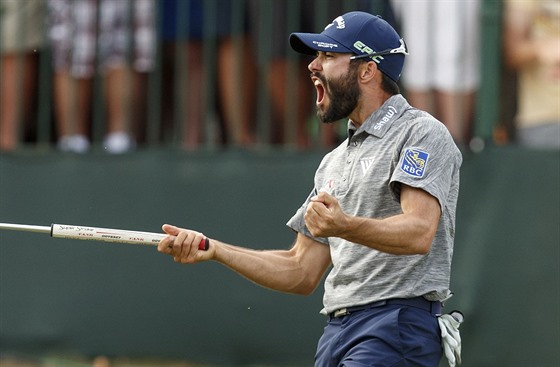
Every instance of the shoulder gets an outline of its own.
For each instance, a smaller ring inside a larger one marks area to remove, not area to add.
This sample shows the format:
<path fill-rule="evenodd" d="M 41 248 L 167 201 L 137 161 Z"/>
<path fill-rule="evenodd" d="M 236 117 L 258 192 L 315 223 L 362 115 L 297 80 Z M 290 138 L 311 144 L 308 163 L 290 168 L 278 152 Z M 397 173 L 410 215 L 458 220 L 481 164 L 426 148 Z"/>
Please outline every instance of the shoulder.
<path fill-rule="evenodd" d="M 411 107 L 401 116 L 403 127 L 401 137 L 402 147 L 421 147 L 427 151 L 435 153 L 443 153 L 451 159 L 462 161 L 462 157 L 461 153 L 449 131 L 445 125 L 427 112 Z"/>
<path fill-rule="evenodd" d="M 448 129 L 443 123 L 427 112 L 413 107 L 411 107 L 405 111 L 401 117 L 401 124 L 405 125 L 409 134 L 415 134 L 424 135 L 428 138 L 437 139 L 452 139 Z"/>
<path fill-rule="evenodd" d="M 387 100 L 383 106 L 372 116 L 375 123 L 373 130 L 377 130 L 381 128 L 384 122 L 389 122 L 388 128 L 391 128 L 391 120 L 394 120 L 399 129 L 407 129 L 446 132 L 447 129 L 443 123 L 427 112 L 411 106 L 401 94 L 393 96 Z"/>

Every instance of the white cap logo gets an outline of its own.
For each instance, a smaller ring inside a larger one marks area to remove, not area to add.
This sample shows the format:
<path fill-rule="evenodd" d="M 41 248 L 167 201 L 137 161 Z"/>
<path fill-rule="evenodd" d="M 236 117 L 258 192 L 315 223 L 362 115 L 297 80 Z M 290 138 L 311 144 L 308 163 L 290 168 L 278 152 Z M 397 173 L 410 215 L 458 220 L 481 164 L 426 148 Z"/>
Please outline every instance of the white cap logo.
<path fill-rule="evenodd" d="M 345 27 L 345 22 L 342 16 L 338 16 L 338 17 L 334 19 L 332 23 L 327 25 L 325 28 L 326 29 L 327 29 L 333 25 L 335 22 L 336 24 L 336 28 L 339 29 L 344 29 Z"/>

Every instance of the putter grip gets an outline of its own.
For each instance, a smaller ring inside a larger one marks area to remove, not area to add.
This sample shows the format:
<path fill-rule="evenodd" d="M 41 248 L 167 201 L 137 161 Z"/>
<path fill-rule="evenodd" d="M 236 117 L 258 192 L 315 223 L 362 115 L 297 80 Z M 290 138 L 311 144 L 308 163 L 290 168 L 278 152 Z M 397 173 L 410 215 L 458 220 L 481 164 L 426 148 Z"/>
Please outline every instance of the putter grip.
<path fill-rule="evenodd" d="M 99 241 L 115 243 L 125 243 L 143 245 L 157 245 L 161 240 L 167 236 L 166 234 L 124 230 L 117 229 L 82 226 L 59 224 L 51 224 L 50 237 L 71 239 Z M 205 251 L 209 249 L 209 239 L 205 237 L 199 244 L 198 249 Z"/>
<path fill-rule="evenodd" d="M 205 251 L 207 251 L 209 248 L 209 240 L 206 236 L 200 243 L 199 245 L 199 249 Z"/>

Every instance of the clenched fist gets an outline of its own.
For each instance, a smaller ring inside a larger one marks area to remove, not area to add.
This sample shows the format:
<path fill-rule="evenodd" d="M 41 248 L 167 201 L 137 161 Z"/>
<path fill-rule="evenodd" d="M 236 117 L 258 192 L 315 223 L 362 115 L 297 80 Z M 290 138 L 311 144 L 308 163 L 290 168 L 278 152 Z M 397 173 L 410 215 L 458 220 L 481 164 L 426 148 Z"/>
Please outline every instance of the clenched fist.
<path fill-rule="evenodd" d="M 337 199 L 333 196 L 325 192 L 319 192 L 318 194 L 310 199 L 304 218 L 307 227 L 313 236 L 318 237 L 339 237 L 347 227 L 348 217 L 342 210 Z"/>

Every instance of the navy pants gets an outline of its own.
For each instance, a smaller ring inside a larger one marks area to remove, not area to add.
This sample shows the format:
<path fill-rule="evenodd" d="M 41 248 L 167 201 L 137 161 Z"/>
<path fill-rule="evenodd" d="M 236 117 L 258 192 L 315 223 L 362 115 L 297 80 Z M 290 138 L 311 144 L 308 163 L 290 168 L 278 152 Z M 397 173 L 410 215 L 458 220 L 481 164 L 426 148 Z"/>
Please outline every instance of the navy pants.
<path fill-rule="evenodd" d="M 377 367 L 438 367 L 442 352 L 440 332 L 436 316 L 425 310 L 411 306 L 390 304 L 358 311 L 342 317 L 330 317 L 323 334 L 319 341 L 315 361 L 315 367 L 360 367 L 364 366 Z"/>

